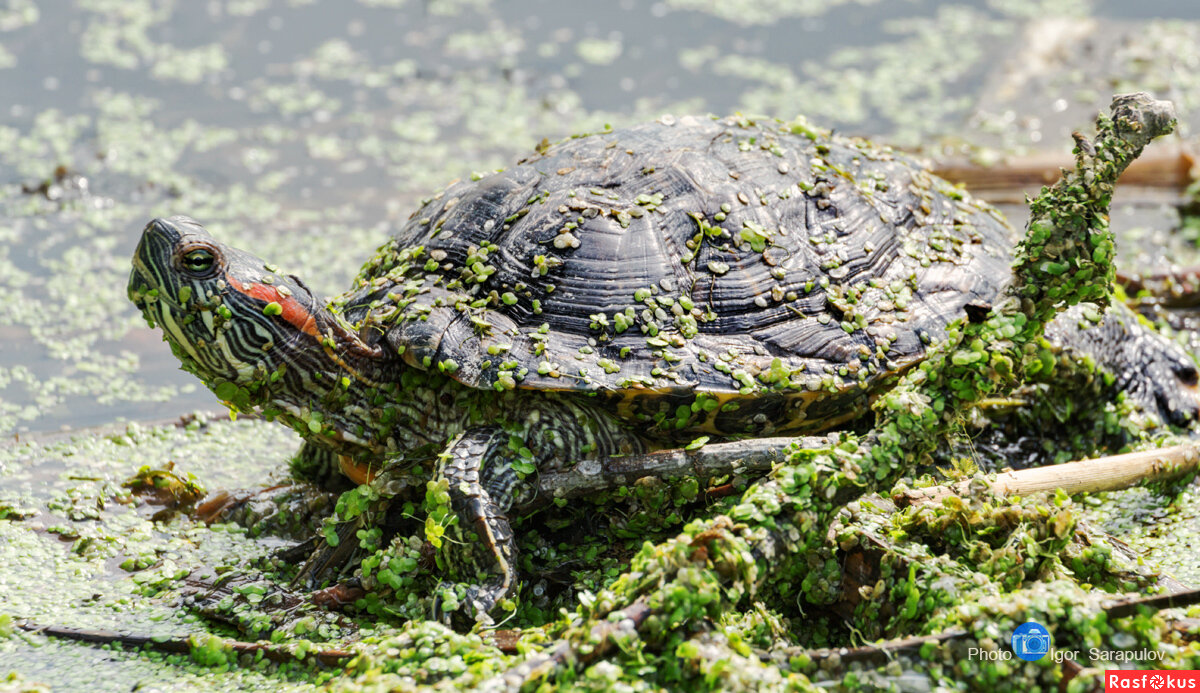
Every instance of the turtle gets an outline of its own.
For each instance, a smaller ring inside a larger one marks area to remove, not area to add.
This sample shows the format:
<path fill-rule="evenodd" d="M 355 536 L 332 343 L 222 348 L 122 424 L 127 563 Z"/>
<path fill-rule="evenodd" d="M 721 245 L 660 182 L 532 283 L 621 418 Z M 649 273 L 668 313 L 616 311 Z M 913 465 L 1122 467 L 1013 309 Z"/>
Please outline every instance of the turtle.
<path fill-rule="evenodd" d="M 456 182 L 425 201 L 370 257 L 348 291 L 330 299 L 318 298 L 300 279 L 249 253 L 224 244 L 186 215 L 155 219 L 145 227 L 135 253 L 127 294 L 183 364 L 231 407 L 283 422 L 305 438 L 301 455 L 329 459 L 358 484 L 424 454 L 449 484 L 450 506 L 486 558 L 488 578 L 468 588 L 464 602 L 475 615 L 485 615 L 517 590 L 516 548 L 507 513 L 537 500 L 537 475 L 683 445 L 699 437 L 730 441 L 813 434 L 852 424 L 958 320 L 980 319 L 1008 285 L 1017 234 L 995 208 L 933 174 L 908 155 L 866 140 L 833 134 L 803 120 L 664 116 L 656 121 L 545 144 L 507 170 Z M 1065 349 L 1091 355 L 1145 411 L 1181 426 L 1197 418 L 1196 370 L 1191 356 L 1119 307 L 1071 309 L 1047 333 Z"/>

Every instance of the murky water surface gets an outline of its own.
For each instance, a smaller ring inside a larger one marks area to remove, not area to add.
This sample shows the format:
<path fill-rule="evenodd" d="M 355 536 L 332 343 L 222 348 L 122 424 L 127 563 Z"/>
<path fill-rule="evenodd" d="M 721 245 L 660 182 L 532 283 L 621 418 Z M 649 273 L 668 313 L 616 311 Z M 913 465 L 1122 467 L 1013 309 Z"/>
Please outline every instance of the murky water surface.
<path fill-rule="evenodd" d="M 1185 114 L 1199 112 L 1200 6 L 1180 1 L 995 0 L 954 4 L 901 0 L 672 0 L 613 3 L 365 0 L 360 2 L 100 0 L 56 1 L 8 0 L 0 12 L 0 432 L 40 431 L 175 414 L 216 405 L 215 399 L 183 372 L 123 296 L 129 256 L 142 226 L 153 216 L 186 212 L 225 240 L 250 247 L 327 293 L 345 288 L 361 262 L 418 201 L 454 178 L 507 165 L 544 138 L 649 119 L 666 112 L 749 112 L 789 118 L 800 112 L 845 132 L 871 134 L 940 154 L 1066 150 L 1070 129 L 1084 125 L 1114 90 L 1140 87 L 1177 100 Z"/>

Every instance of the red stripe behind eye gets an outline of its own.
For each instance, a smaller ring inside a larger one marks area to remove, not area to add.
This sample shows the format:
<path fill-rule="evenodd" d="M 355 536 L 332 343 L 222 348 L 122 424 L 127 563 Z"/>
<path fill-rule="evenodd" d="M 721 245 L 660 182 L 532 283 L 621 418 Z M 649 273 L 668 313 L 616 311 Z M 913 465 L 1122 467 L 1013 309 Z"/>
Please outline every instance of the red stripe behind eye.
<path fill-rule="evenodd" d="M 307 308 L 293 297 L 280 294 L 275 286 L 258 283 L 245 283 L 227 279 L 227 283 L 236 290 L 240 290 L 244 294 L 268 303 L 273 302 L 279 303 L 282 309 L 281 317 L 299 330 L 314 337 L 320 336 L 316 327 L 316 322 L 312 315 Z"/>

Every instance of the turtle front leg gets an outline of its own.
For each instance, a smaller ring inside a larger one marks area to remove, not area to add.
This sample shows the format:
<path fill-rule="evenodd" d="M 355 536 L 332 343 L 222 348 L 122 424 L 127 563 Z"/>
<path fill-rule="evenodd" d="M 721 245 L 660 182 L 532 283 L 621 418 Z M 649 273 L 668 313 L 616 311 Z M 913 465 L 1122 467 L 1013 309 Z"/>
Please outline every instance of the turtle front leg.
<path fill-rule="evenodd" d="M 454 438 L 440 458 L 439 475 L 448 481 L 451 506 L 462 526 L 473 530 L 494 562 L 495 577 L 480 585 L 470 587 L 467 591 L 465 603 L 471 615 L 488 613 L 502 600 L 512 595 L 516 584 L 516 549 L 513 533 L 506 514 L 522 484 L 511 466 L 512 458 L 508 446 L 509 435 L 498 427 L 483 427 L 469 430 Z"/>
<path fill-rule="evenodd" d="M 354 484 L 343 471 L 338 454 L 329 448 L 306 440 L 290 462 L 289 467 L 293 477 L 299 480 L 313 483 L 322 489 L 334 493 L 341 493 L 352 488 Z"/>

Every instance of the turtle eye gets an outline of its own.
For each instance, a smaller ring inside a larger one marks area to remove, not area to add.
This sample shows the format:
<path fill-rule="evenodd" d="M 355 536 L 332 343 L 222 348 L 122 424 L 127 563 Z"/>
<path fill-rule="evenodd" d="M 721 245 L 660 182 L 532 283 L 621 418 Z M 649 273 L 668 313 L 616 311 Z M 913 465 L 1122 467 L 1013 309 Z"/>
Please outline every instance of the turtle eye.
<path fill-rule="evenodd" d="M 184 269 L 193 274 L 203 274 L 212 268 L 214 261 L 214 256 L 212 252 L 206 249 L 195 249 L 183 255 L 182 260 L 182 265 Z"/>

